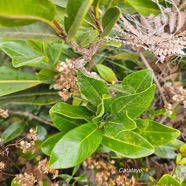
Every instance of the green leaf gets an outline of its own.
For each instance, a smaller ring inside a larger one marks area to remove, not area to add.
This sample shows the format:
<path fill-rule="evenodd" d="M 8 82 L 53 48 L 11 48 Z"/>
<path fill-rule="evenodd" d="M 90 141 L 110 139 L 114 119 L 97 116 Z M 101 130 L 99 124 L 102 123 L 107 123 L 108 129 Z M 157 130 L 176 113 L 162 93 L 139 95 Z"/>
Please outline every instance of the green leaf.
<path fill-rule="evenodd" d="M 114 135 L 114 136 L 123 131 L 127 131 L 132 130 L 136 128 L 136 124 L 134 120 L 133 120 L 128 116 L 127 111 L 123 113 L 119 113 L 112 116 L 108 119 L 105 125 L 104 130 L 105 130 L 107 134 Z"/>
<path fill-rule="evenodd" d="M 130 86 L 124 86 L 120 84 L 113 84 L 109 86 L 109 90 L 112 90 L 116 92 L 116 93 L 120 93 L 122 96 L 127 95 L 135 94 L 136 92 L 134 88 Z"/>
<path fill-rule="evenodd" d="M 79 126 L 79 125 L 87 123 L 87 121 L 82 119 L 73 119 L 65 116 L 61 114 L 58 113 L 60 112 L 52 111 L 50 112 L 50 116 L 56 128 L 63 132 L 67 132 L 72 129 Z"/>
<path fill-rule="evenodd" d="M 15 27 L 5 28 L 0 28 L 0 39 L 19 40 L 33 40 L 48 41 L 52 42 L 61 40 L 61 39 L 53 29 L 45 23 L 41 22 L 36 22 L 36 23 L 24 26 Z"/>
<path fill-rule="evenodd" d="M 0 97 L 0 105 L 14 104 L 18 104 L 25 105 L 23 104 L 38 105 L 48 105 L 55 104 L 55 103 L 60 101 L 61 99 L 57 92 L 55 91 L 48 90 L 48 87 L 46 88 L 42 86 L 40 87 L 38 87 L 30 88 L 26 90 L 12 94 L 6 96 Z"/>
<path fill-rule="evenodd" d="M 38 73 L 36 74 L 39 80 L 46 84 L 52 84 L 54 80 L 53 80 L 55 76 L 56 75 L 58 74 L 54 71 L 50 69 L 43 69 Z"/>
<path fill-rule="evenodd" d="M 105 111 L 104 103 L 106 99 L 110 99 L 110 95 L 109 97 L 105 97 L 101 100 L 102 102 L 98 105 L 96 113 L 96 118 L 95 116 L 92 120 L 93 123 L 97 123 L 101 120 L 103 115 L 104 115 Z"/>
<path fill-rule="evenodd" d="M 127 60 L 126 59 L 136 62 L 134 61 L 138 61 L 139 55 L 131 53 L 125 53 L 121 52 L 123 53 L 119 53 L 115 55 L 109 56 L 108 57 L 112 59 L 120 59 L 125 60 L 123 59 Z"/>
<path fill-rule="evenodd" d="M 49 24 L 53 21 L 55 14 L 55 7 L 53 4 L 46 0 L 28 0 L 24 1 L 20 0 L 10 0 L 12 1 L 6 0 L 0 0 L 0 25 L 3 26 L 15 26 L 26 25 L 31 23 L 34 21 L 43 21 Z"/>
<path fill-rule="evenodd" d="M 101 142 L 102 138 L 102 133 L 95 124 L 87 123 L 89 124 L 81 125 L 81 126 L 70 131 L 66 134 L 63 137 L 56 145 L 53 150 L 50 159 L 49 164 L 51 168 L 66 168 L 73 167 L 79 164 L 87 158 L 97 149 Z"/>
<path fill-rule="evenodd" d="M 51 2 L 61 7 L 64 7 L 65 8 L 67 4 L 67 1 L 69 0 L 50 0 Z"/>
<path fill-rule="evenodd" d="M 64 43 L 62 42 L 58 43 L 45 43 L 44 46 L 44 50 L 45 54 L 47 57 L 47 61 L 51 62 L 49 63 L 53 65 L 59 64 L 57 63 L 60 61 L 60 57 L 61 57 L 64 46 Z"/>
<path fill-rule="evenodd" d="M 180 134 L 179 130 L 174 129 L 170 127 L 168 127 L 157 122 L 149 120 L 144 120 L 146 121 L 141 120 L 137 120 L 137 129 L 134 131 L 136 132 L 140 134 L 140 135 L 146 139 L 154 146 L 160 146 L 166 144 L 170 142 L 179 136 Z"/>
<path fill-rule="evenodd" d="M 97 6 L 99 3 L 99 5 L 103 5 L 107 4 L 108 0 L 94 0 L 93 5 L 93 6 Z"/>
<path fill-rule="evenodd" d="M 117 81 L 116 75 L 115 74 L 112 69 L 104 65 L 100 64 L 96 64 L 96 67 L 98 71 L 102 78 L 109 82 L 113 83 Z"/>
<path fill-rule="evenodd" d="M 27 89 L 31 87 L 35 86 L 39 84 L 41 84 L 42 83 L 35 78 L 37 77 L 31 74 L 26 73 L 17 71 L 7 67 L 0 67 L 0 96 L 2 96 L 16 92 Z"/>
<path fill-rule="evenodd" d="M 78 86 L 79 84 L 81 94 L 91 103 L 96 106 L 98 106 L 101 102 L 102 97 L 105 93 L 105 95 L 110 95 L 108 90 L 106 86 L 103 81 L 92 78 L 89 77 L 85 75 L 80 71 L 78 71 L 77 80 L 78 78 Z"/>
<path fill-rule="evenodd" d="M 73 128 L 78 126 L 78 125 L 86 123 L 86 121 L 91 121 L 92 117 L 93 117 L 93 113 L 89 111 L 86 107 L 80 106 L 74 106 L 62 102 L 55 104 L 50 110 L 50 117 L 51 117 L 54 124 L 58 129 L 64 132 L 66 132 Z"/>
<path fill-rule="evenodd" d="M 67 17 L 65 17 L 64 21 L 65 25 L 65 29 L 68 35 L 68 39 L 70 40 L 74 37 L 78 30 L 90 7 L 93 1 L 94 0 L 76 0 L 75 4 L 74 1 L 75 0 L 68 0 L 67 6 L 66 9 L 67 13 Z"/>
<path fill-rule="evenodd" d="M 41 148 L 42 152 L 49 156 L 50 156 L 52 151 L 54 147 L 61 138 L 63 137 L 64 133 L 65 132 L 61 132 L 59 133 L 58 133 L 54 135 L 53 135 L 47 139 L 42 143 L 42 147 Z"/>
<path fill-rule="evenodd" d="M 31 48 L 24 42 L 18 41 L 0 41 L 0 48 L 7 54 L 12 58 L 12 63 L 14 67 L 18 67 L 25 66 L 25 65 L 32 66 L 41 67 L 46 66 L 46 64 L 42 63 L 44 59 L 44 55 L 43 57 L 42 55 Z"/>
<path fill-rule="evenodd" d="M 186 178 L 185 174 L 186 170 L 186 165 L 177 165 L 175 172 L 175 174 L 173 175 L 175 175 L 178 180 L 179 178 L 179 180 L 182 184 L 182 186 L 185 186 L 186 182 Z"/>
<path fill-rule="evenodd" d="M 102 44 L 104 45 L 101 46 L 106 47 L 110 47 L 110 46 L 119 48 L 120 46 L 121 48 L 121 42 L 117 41 L 108 41 Z M 109 55 L 108 57 L 110 57 Z"/>
<path fill-rule="evenodd" d="M 44 128 L 46 127 L 44 127 L 39 124 L 35 124 L 33 125 L 35 129 L 36 127 L 37 129 L 37 140 L 42 141 L 46 138 L 47 134 L 47 130 Z"/>
<path fill-rule="evenodd" d="M 129 158 L 139 158 L 147 156 L 153 153 L 154 151 L 154 149 L 152 145 L 145 139 L 138 134 L 134 132 L 130 131 L 124 131 L 126 132 L 122 132 L 115 136 L 110 136 L 106 134 L 105 134 L 103 138 L 102 145 L 103 145 L 109 149 L 122 156 Z"/>
<path fill-rule="evenodd" d="M 142 70 L 131 74 L 124 78 L 122 82 L 122 85 L 125 86 L 132 86 L 136 91 L 136 93 L 142 92 L 143 91 L 150 87 L 152 85 L 153 77 L 153 71 L 150 69 L 145 69 L 147 70 Z"/>
<path fill-rule="evenodd" d="M 150 0 L 137 0 L 139 1 L 133 0 L 126 0 L 126 2 L 132 6 L 139 14 L 145 15 L 147 16 L 151 14 L 157 15 L 157 14 L 161 13 L 159 8 L 156 3 L 155 3 Z"/>
<path fill-rule="evenodd" d="M 84 21 L 84 22 L 88 24 L 96 30 L 98 31 L 98 28 L 96 27 L 98 27 L 94 18 L 95 17 L 91 16 L 93 15 L 88 13 L 85 18 Z"/>
<path fill-rule="evenodd" d="M 115 7 L 112 7 L 108 9 L 104 15 L 102 19 L 103 31 L 104 32 L 100 35 L 103 37 L 109 34 L 117 21 L 119 17 L 120 13 L 120 12 L 119 8 Z"/>
<path fill-rule="evenodd" d="M 12 140 L 20 135 L 23 131 L 25 127 L 25 124 L 22 122 L 18 122 L 11 124 L 2 134 L 1 138 L 2 138 L 3 143 L 6 143 Z"/>
<path fill-rule="evenodd" d="M 82 47 L 86 47 L 91 43 L 98 37 L 99 33 L 98 31 L 91 29 L 86 29 L 86 31 L 84 30 L 80 32 L 78 32 L 77 37 L 77 44 L 78 44 Z"/>
<path fill-rule="evenodd" d="M 21 184 L 18 184 L 14 183 L 14 178 L 11 183 L 11 186 L 21 186 Z"/>
<path fill-rule="evenodd" d="M 174 178 L 170 175 L 166 174 L 164 175 L 163 175 L 156 185 L 157 186 L 161 186 L 165 185 L 169 186 L 173 185 L 171 186 L 181 186 L 181 184 Z"/>
<path fill-rule="evenodd" d="M 155 153 L 154 154 L 162 158 L 167 159 L 175 159 L 175 158 L 177 154 L 175 151 L 178 149 L 171 143 L 168 144 L 156 147 L 155 149 Z"/>
<path fill-rule="evenodd" d="M 155 85 L 152 85 L 152 86 L 145 90 L 145 91 L 132 95 L 122 96 L 118 98 L 115 99 L 112 103 L 112 114 L 117 113 L 125 111 L 128 111 L 128 114 L 132 119 L 135 118 L 144 112 L 148 107 L 151 103 L 154 98 L 155 89 Z"/>
<path fill-rule="evenodd" d="M 75 106 L 62 102 L 60 102 L 56 104 L 50 109 L 50 113 L 55 113 L 74 119 L 84 119 L 88 121 L 92 118 L 93 114 L 93 113 L 89 111 L 86 107 L 82 106 Z"/>

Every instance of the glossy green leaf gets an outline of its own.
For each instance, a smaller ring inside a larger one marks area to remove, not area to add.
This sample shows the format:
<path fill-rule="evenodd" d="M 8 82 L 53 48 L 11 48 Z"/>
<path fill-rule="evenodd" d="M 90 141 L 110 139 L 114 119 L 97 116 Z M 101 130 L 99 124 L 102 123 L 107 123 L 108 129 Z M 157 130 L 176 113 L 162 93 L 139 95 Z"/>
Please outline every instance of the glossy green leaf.
<path fill-rule="evenodd" d="M 103 138 L 102 145 L 113 151 L 119 155 L 129 158 L 139 158 L 147 156 L 153 153 L 154 151 L 154 149 L 152 145 L 145 139 L 138 134 L 134 132 L 130 131 L 124 131 L 126 132 L 121 132 L 116 136 L 112 136 L 105 134 Z"/>
<path fill-rule="evenodd" d="M 105 93 L 105 95 L 110 95 L 108 90 L 106 86 L 103 81 L 92 78 L 89 77 L 85 75 L 80 71 L 78 71 L 78 78 L 77 76 L 78 82 L 78 86 L 79 84 L 81 94 L 91 103 L 96 106 L 98 106 L 101 102 L 102 97 Z"/>
<path fill-rule="evenodd" d="M 41 86 L 40 88 L 36 87 L 27 89 L 28 90 L 21 91 L 17 93 L 12 94 L 5 96 L 0 97 L 0 105 L 14 104 L 19 105 L 17 104 L 25 105 L 23 104 L 38 105 L 49 105 L 54 104 L 60 101 L 61 99 L 57 92 L 55 91 L 48 90 L 48 87 L 47 89 Z"/>
<path fill-rule="evenodd" d="M 153 146 L 160 146 L 166 144 L 170 142 L 176 138 L 180 135 L 180 132 L 177 130 L 170 127 L 168 127 L 157 122 L 149 120 L 137 120 L 137 128 L 135 132 L 137 132 L 143 137 L 149 141 Z"/>
<path fill-rule="evenodd" d="M 36 23 L 24 26 L 14 27 L 4 28 L 0 28 L 0 39 L 4 39 L 21 40 L 33 40 L 48 41 L 52 42 L 61 40 L 61 39 L 53 29 L 45 23 L 41 22 L 36 22 Z"/>
<path fill-rule="evenodd" d="M 117 21 L 119 17 L 120 13 L 120 12 L 119 8 L 115 7 L 110 7 L 112 8 L 109 8 L 103 16 L 102 20 L 103 32 L 101 35 L 103 37 L 109 34 Z"/>
<path fill-rule="evenodd" d="M 31 23 L 34 21 L 42 21 L 46 22 L 50 24 L 53 20 L 55 15 L 55 7 L 53 4 L 46 0 L 28 0 L 24 1 L 20 0 L 10 0 L 12 1 L 6 0 L 0 0 L 0 26 L 15 26 L 26 25 Z"/>
<path fill-rule="evenodd" d="M 117 81 L 116 75 L 115 74 L 112 69 L 104 65 L 100 64 L 96 64 L 96 67 L 98 71 L 102 78 L 109 82 L 113 83 Z"/>
<path fill-rule="evenodd" d="M 0 96 L 2 96 L 16 92 L 30 88 L 35 86 L 39 84 L 41 84 L 41 82 L 37 80 L 36 76 L 35 76 L 31 74 L 26 73 L 17 71 L 7 67 L 0 67 Z"/>
<path fill-rule="evenodd" d="M 17 122 L 12 124 L 7 128 L 6 129 L 2 134 L 1 136 L 3 144 L 4 143 L 6 143 L 12 140 L 20 135 L 23 131 L 25 127 L 25 124 L 22 122 Z"/>
<path fill-rule="evenodd" d="M 91 121 L 93 114 L 85 107 L 79 106 L 75 106 L 69 105 L 65 103 L 57 103 L 57 104 L 53 106 L 50 110 L 50 116 L 56 128 L 63 132 L 67 132 L 72 129 L 82 124 L 87 123 L 87 121 Z"/>
<path fill-rule="evenodd" d="M 90 7 L 93 1 L 94 0 L 76 0 L 75 4 L 74 1 L 75 0 L 68 0 L 67 6 L 66 8 L 67 16 L 64 21 L 65 23 L 65 29 L 68 34 L 68 39 L 72 39 L 74 37 L 78 30 Z"/>
<path fill-rule="evenodd" d="M 82 119 L 74 119 L 70 118 L 58 113 L 55 111 L 51 111 L 50 114 L 50 116 L 56 128 L 63 132 L 67 132 L 72 129 L 79 126 L 79 125 L 87 123 L 87 121 Z"/>
<path fill-rule="evenodd" d="M 126 0 L 126 2 L 130 4 L 139 14 L 145 15 L 147 16 L 151 14 L 157 15 L 157 14 L 161 13 L 159 8 L 156 3 L 155 3 L 150 0 Z"/>
<path fill-rule="evenodd" d="M 150 69 L 145 69 L 147 70 L 142 70 L 131 74 L 124 78 L 122 82 L 122 85 L 125 86 L 130 86 L 134 88 L 136 92 L 137 93 L 141 92 L 145 90 L 151 86 L 152 85 L 153 77 L 153 71 Z"/>
<path fill-rule="evenodd" d="M 62 115 L 60 116 L 62 117 L 64 116 L 72 119 L 80 119 L 90 121 L 92 119 L 93 115 L 94 114 L 85 107 L 83 106 L 75 106 L 62 102 L 60 102 L 56 104 L 50 109 L 50 114 L 52 118 L 54 114 Z"/>
<path fill-rule="evenodd" d="M 50 156 L 52 151 L 54 147 L 61 138 L 63 137 L 64 133 L 65 132 L 61 132 L 59 133 L 58 133 L 54 135 L 53 135 L 47 139 L 42 143 L 42 147 L 41 148 L 42 152 L 49 156 Z"/>
<path fill-rule="evenodd" d="M 155 89 L 155 85 L 153 85 L 144 91 L 137 94 L 132 95 L 122 96 L 118 98 L 115 99 L 112 104 L 112 113 L 117 113 L 125 111 L 129 111 L 128 112 L 129 117 L 134 118 L 135 118 L 141 114 L 149 107 L 151 103 L 154 98 Z"/>
<path fill-rule="evenodd" d="M 18 41 L 0 41 L 0 48 L 7 54 L 12 58 L 12 63 L 14 67 L 19 67 L 27 65 L 30 66 L 35 66 L 40 67 L 47 66 L 43 63 L 42 63 L 44 59 L 44 55 L 43 57 L 42 55 L 31 48 L 24 42 Z"/>
<path fill-rule="evenodd" d="M 127 131 L 132 130 L 136 128 L 136 124 L 134 120 L 133 120 L 128 116 L 127 111 L 123 113 L 119 113 L 112 116 L 108 119 L 105 125 L 104 129 L 106 132 L 108 134 L 116 136 L 119 133 L 123 131 Z"/>
<path fill-rule="evenodd" d="M 81 163 L 82 162 L 92 154 L 97 149 L 101 142 L 102 138 L 102 133 L 95 124 L 87 123 L 89 124 L 82 125 L 70 131 L 66 134 L 63 137 L 56 145 L 53 150 L 50 158 L 49 165 L 52 168 L 66 168 L 73 167 Z"/>
<path fill-rule="evenodd" d="M 157 186 L 161 186 L 165 185 L 169 186 L 173 185 L 171 186 L 181 186 L 181 184 L 174 178 L 170 175 L 166 174 L 164 175 L 163 175 L 156 185 Z"/>

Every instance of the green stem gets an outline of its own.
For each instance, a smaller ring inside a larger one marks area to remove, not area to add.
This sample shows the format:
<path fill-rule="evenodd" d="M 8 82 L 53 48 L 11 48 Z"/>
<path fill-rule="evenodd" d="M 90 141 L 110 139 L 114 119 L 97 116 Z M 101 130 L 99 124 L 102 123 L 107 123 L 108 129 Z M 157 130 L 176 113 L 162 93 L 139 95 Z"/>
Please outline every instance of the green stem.
<path fill-rule="evenodd" d="M 98 27 L 101 33 L 103 32 L 103 29 L 99 15 L 99 6 L 100 0 L 99 0 L 97 4 L 96 3 L 95 12 L 95 16 Z"/>

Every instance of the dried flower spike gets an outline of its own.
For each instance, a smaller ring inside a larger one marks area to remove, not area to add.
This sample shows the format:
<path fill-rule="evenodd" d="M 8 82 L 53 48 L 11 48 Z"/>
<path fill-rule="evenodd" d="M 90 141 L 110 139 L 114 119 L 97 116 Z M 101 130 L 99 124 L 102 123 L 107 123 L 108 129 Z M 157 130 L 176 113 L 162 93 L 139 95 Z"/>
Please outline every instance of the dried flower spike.
<path fill-rule="evenodd" d="M 0 109 L 0 117 L 4 118 L 5 119 L 9 117 L 8 110 Z"/>
<path fill-rule="evenodd" d="M 16 177 L 14 179 L 14 183 L 20 184 L 22 186 L 33 186 L 37 181 L 35 177 L 34 178 L 33 174 L 29 174 L 25 173 L 24 174 L 20 174 L 16 175 Z"/>
<path fill-rule="evenodd" d="M 1 161 L 0 162 L 0 172 L 4 170 L 5 168 L 5 163 Z"/>
<path fill-rule="evenodd" d="M 38 169 L 41 173 L 46 174 L 50 173 L 53 174 L 53 179 L 57 178 L 58 176 L 58 170 L 53 169 L 48 167 L 48 161 L 45 157 L 45 159 L 39 162 L 38 165 Z"/>
<path fill-rule="evenodd" d="M 35 141 L 37 140 L 37 128 L 33 129 L 32 127 L 29 131 L 29 133 L 25 136 L 29 139 Z"/>
<path fill-rule="evenodd" d="M 72 60 L 66 60 L 66 62 L 62 62 L 59 64 L 58 64 L 57 68 L 56 68 L 59 73 L 60 71 L 60 73 L 56 78 L 54 86 L 54 90 L 55 89 L 60 91 L 58 93 L 63 100 L 66 101 L 72 96 L 72 92 L 76 94 L 80 93 L 79 92 L 79 89 L 77 84 L 76 75 L 77 71 L 74 65 L 75 62 Z"/>
<path fill-rule="evenodd" d="M 22 140 L 19 144 L 18 146 L 21 150 L 22 148 L 23 153 L 26 153 L 31 151 L 33 155 L 33 153 L 34 153 L 36 149 L 35 146 L 35 142 L 34 141 L 30 141 L 30 142 Z"/>

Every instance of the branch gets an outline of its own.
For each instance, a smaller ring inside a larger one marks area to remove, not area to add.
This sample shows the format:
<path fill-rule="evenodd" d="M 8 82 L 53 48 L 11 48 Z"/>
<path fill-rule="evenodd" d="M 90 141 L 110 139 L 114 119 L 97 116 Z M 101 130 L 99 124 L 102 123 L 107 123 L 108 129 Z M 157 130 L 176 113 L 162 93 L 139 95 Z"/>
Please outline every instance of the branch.
<path fill-rule="evenodd" d="M 36 120 L 41 122 L 52 127 L 54 127 L 54 125 L 50 122 L 44 119 L 32 114 L 28 112 L 24 112 L 14 111 L 9 110 L 9 113 L 13 115 L 25 116 Z"/>
<path fill-rule="evenodd" d="M 167 102 L 167 101 L 162 91 L 161 85 L 160 84 L 156 76 L 155 75 L 154 73 L 153 78 L 153 79 L 156 84 L 162 98 L 164 102 L 165 105 Z M 151 69 L 151 68 L 148 62 L 142 52 L 139 52 L 139 54 L 141 58 L 143 63 L 144 63 L 147 68 Z"/>

